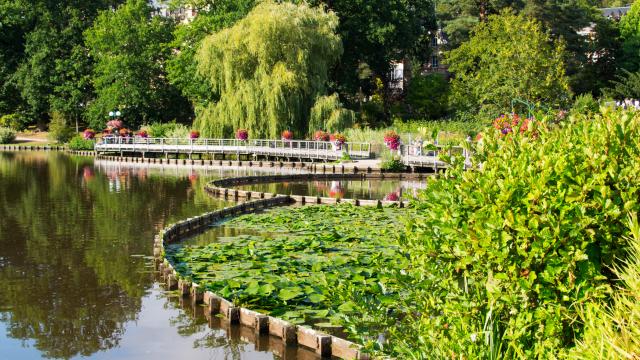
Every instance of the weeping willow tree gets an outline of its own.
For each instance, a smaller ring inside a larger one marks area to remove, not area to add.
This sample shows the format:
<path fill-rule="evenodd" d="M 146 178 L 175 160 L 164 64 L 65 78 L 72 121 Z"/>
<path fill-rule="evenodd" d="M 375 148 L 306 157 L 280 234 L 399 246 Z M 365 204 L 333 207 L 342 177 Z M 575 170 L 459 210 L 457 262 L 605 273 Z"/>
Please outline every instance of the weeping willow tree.
<path fill-rule="evenodd" d="M 246 17 L 233 26 L 205 38 L 196 57 L 199 71 L 211 84 L 214 91 L 220 94 L 220 101 L 210 104 L 199 112 L 195 125 L 205 137 L 229 136 L 238 128 L 247 128 L 253 138 L 263 137 L 278 138 L 282 130 L 289 129 L 300 135 L 307 133 L 309 113 L 315 99 L 326 92 L 326 86 L 329 70 L 342 54 L 342 43 L 335 31 L 339 21 L 336 15 L 323 9 L 288 3 L 278 4 L 268 1 L 258 5 Z"/>
<path fill-rule="evenodd" d="M 337 92 L 329 96 L 322 96 L 317 99 L 311 111 L 309 125 L 309 134 L 316 130 L 325 130 L 329 132 L 333 132 L 342 131 L 351 126 L 355 121 L 355 113 L 351 110 L 345 109 L 340 101 Z"/>

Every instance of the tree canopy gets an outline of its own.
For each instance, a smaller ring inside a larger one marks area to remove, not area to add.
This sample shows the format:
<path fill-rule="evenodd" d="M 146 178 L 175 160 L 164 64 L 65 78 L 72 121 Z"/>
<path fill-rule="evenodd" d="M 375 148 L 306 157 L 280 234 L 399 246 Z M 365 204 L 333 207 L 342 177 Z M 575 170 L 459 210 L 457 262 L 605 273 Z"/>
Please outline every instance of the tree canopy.
<path fill-rule="evenodd" d="M 540 23 L 521 14 L 517 15 L 509 12 L 504 12 L 499 15 L 491 15 L 487 22 L 481 23 L 473 30 L 470 40 L 451 52 L 447 59 L 454 76 L 452 83 L 452 94 L 454 105 L 473 112 L 480 111 L 494 115 L 511 110 L 511 102 L 513 98 L 519 98 L 526 101 L 543 103 L 547 106 L 560 105 L 567 102 L 570 96 L 563 58 L 563 45 L 550 39 L 548 34 L 543 31 Z"/>
<path fill-rule="evenodd" d="M 94 24 L 86 33 L 86 41 L 91 55 L 96 61 L 93 80 L 96 91 L 96 99 L 90 104 L 89 113 L 91 124 L 98 129 L 104 127 L 106 115 L 110 110 L 121 109 L 128 126 L 135 126 L 154 120 L 169 120 L 183 117 L 188 105 L 176 89 L 168 83 L 164 64 L 171 54 L 171 48 L 166 45 L 172 40 L 173 26 L 169 19 L 157 16 L 152 17 L 152 9 L 146 0 L 129 0 L 114 11 L 104 11 L 99 15 Z"/>
<path fill-rule="evenodd" d="M 248 128 L 252 137 L 263 137 L 278 138 L 282 130 L 289 129 L 306 134 L 310 109 L 316 98 L 326 92 L 329 71 L 342 54 L 342 44 L 336 32 L 338 20 L 334 13 L 305 5 L 265 2 L 254 8 L 247 16 L 233 26 L 205 38 L 196 58 L 199 71 L 210 83 L 213 90 L 220 94 L 220 101 L 209 104 L 196 120 L 195 125 L 206 136 L 229 136 L 238 128 Z"/>

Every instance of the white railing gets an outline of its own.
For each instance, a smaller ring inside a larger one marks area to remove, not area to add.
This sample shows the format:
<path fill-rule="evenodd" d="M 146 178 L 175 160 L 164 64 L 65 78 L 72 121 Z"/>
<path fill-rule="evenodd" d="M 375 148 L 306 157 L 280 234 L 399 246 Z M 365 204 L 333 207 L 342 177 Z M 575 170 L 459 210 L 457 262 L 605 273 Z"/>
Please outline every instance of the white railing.
<path fill-rule="evenodd" d="M 95 148 L 97 152 L 151 152 L 174 153 L 212 153 L 265 155 L 279 157 L 293 157 L 334 160 L 342 157 L 344 152 L 348 153 L 353 159 L 370 159 L 371 149 L 370 143 L 347 143 L 337 146 L 331 142 L 296 140 L 251 140 L 243 141 L 235 139 L 207 139 L 203 138 L 195 139 L 165 138 L 119 137 L 105 137 L 97 143 Z"/>
<path fill-rule="evenodd" d="M 445 152 L 449 155 L 459 154 L 465 158 L 465 166 L 470 166 L 470 154 L 463 146 L 453 146 L 449 147 L 440 145 L 427 145 L 423 146 L 419 145 L 402 145 L 400 149 L 400 153 L 403 164 L 407 166 L 418 167 L 443 168 L 449 165 L 440 159 L 440 155 Z"/>

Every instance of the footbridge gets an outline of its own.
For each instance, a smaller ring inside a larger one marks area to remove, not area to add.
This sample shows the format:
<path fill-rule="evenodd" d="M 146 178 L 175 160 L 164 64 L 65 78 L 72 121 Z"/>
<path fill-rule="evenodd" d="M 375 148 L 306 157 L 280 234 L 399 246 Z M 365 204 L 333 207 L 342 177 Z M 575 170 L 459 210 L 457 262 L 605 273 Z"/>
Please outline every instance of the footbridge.
<path fill-rule="evenodd" d="M 116 137 L 105 137 L 96 144 L 95 149 L 97 153 L 141 154 L 143 157 L 149 154 L 167 156 L 171 154 L 211 154 L 259 156 L 273 158 L 301 159 L 327 161 L 334 161 L 342 158 L 346 152 L 351 159 L 369 159 L 371 155 L 371 145 L 367 143 L 348 142 L 341 145 L 337 145 L 331 142 L 296 140 L 248 140 L 244 141 L 233 139 L 188 139 L 166 138 Z"/>

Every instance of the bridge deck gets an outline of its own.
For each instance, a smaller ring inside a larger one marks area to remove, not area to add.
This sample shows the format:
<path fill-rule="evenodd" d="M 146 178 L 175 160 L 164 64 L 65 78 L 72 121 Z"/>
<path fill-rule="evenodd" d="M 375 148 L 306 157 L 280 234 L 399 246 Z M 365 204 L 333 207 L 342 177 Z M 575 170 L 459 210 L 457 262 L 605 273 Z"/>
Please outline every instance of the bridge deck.
<path fill-rule="evenodd" d="M 346 143 L 341 146 L 337 146 L 330 142 L 324 142 L 293 140 L 289 141 L 281 140 L 253 140 L 243 141 L 232 139 L 185 139 L 112 137 L 103 139 L 94 147 L 97 153 L 107 153 L 111 152 L 118 153 L 146 153 L 225 154 L 256 155 L 262 156 L 330 160 L 339 160 L 346 151 L 352 159 L 368 159 L 371 155 L 371 146 L 367 143 Z"/>

